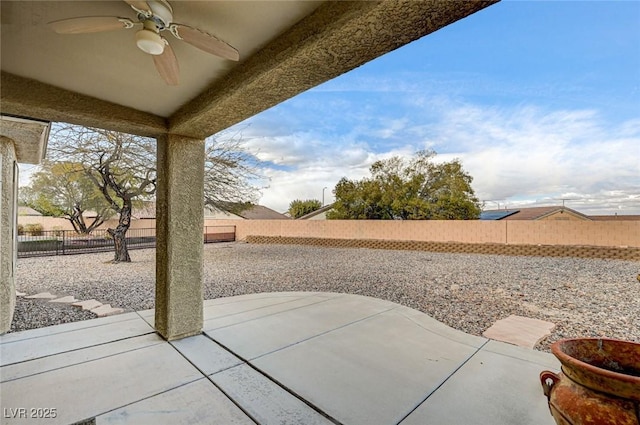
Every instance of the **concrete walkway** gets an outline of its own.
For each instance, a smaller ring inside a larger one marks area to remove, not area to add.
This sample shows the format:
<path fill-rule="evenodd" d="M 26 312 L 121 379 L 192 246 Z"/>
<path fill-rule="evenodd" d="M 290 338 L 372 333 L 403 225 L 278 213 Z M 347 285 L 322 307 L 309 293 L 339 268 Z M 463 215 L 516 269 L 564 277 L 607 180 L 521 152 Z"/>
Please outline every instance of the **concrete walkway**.
<path fill-rule="evenodd" d="M 0 380 L 2 423 L 53 423 L 68 424 L 95 418 L 95 423 L 170 424 L 379 424 L 553 424 L 537 375 L 544 369 L 559 370 L 559 365 L 552 355 L 465 334 L 450 328 L 420 312 L 386 301 L 354 295 L 322 293 L 265 293 L 206 301 L 204 334 L 169 343 L 157 336 L 153 329 L 153 311 L 136 312 L 0 336 Z"/>

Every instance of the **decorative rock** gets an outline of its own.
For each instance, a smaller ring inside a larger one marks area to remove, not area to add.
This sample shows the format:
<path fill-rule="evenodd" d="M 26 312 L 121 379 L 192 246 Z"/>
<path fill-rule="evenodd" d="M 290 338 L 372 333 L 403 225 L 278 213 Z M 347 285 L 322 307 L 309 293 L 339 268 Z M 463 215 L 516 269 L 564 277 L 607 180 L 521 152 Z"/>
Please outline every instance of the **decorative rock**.
<path fill-rule="evenodd" d="M 638 261 L 551 257 L 537 257 L 341 248 L 328 248 L 294 245 L 256 245 L 240 242 L 236 243 L 211 243 L 204 246 L 204 300 L 256 292 L 315 291 L 355 293 L 397 302 L 424 312 L 449 326 L 479 336 L 497 320 L 512 314 L 550 321 L 558 325 L 550 335 L 535 348 L 547 352 L 551 343 L 561 338 L 594 337 L 603 334 L 610 338 L 640 342 L 640 320 L 638 304 Z M 52 257 L 23 258 L 18 261 L 16 279 L 22 292 L 29 294 L 50 290 L 84 299 L 104 300 L 127 311 L 153 309 L 155 296 L 155 249 L 131 251 L 133 262 L 115 265 L 107 262 L 114 257 L 112 252 Z M 37 302 L 18 296 L 12 329 L 22 330 L 97 317 L 93 313 L 65 304 Z M 526 285 L 527 305 L 522 304 L 522 283 Z M 451 291 L 451 285 L 460 285 L 460 290 Z M 596 314 L 606 311 L 605 318 Z"/>
<path fill-rule="evenodd" d="M 110 306 L 112 305 L 108 304 L 105 304 L 91 310 L 91 312 L 95 314 L 99 317 L 103 317 L 118 314 L 123 312 L 124 310 L 121 308 L 115 308 Z"/>
<path fill-rule="evenodd" d="M 74 303 L 78 301 L 74 296 L 65 296 L 67 297 L 63 297 L 55 299 L 48 301 L 51 303 L 65 303 L 69 304 L 70 303 Z"/>
<path fill-rule="evenodd" d="M 72 306 L 80 307 L 84 310 L 92 310 L 103 305 L 102 303 L 94 299 L 90 299 L 92 300 L 80 301 L 82 302 L 73 303 Z"/>
<path fill-rule="evenodd" d="M 58 297 L 48 292 L 42 292 L 44 293 L 40 293 L 33 295 L 29 296 L 25 296 L 25 298 L 30 299 L 54 299 Z"/>

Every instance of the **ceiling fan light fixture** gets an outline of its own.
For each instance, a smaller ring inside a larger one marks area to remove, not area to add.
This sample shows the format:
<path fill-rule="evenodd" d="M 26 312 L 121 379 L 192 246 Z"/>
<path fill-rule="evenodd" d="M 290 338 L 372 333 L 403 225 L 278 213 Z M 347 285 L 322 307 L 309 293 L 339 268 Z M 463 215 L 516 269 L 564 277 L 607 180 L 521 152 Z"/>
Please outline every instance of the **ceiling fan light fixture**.
<path fill-rule="evenodd" d="M 153 31 L 146 29 L 142 29 L 136 33 L 136 43 L 139 48 L 146 53 L 153 55 L 159 55 L 163 53 L 165 45 L 164 41 L 161 36 L 157 33 Z"/>

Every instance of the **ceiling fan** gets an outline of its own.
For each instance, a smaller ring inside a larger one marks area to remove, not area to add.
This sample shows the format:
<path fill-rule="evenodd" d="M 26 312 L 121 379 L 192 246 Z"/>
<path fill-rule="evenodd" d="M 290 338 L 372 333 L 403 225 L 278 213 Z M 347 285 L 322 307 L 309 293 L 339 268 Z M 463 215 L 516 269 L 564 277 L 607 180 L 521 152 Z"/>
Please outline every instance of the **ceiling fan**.
<path fill-rule="evenodd" d="M 136 44 L 143 51 L 153 56 L 154 63 L 160 75 L 168 85 L 178 85 L 179 79 L 179 66 L 173 50 L 166 39 L 159 34 L 167 29 L 173 36 L 190 44 L 208 53 L 233 61 L 239 61 L 239 54 L 236 49 L 212 35 L 200 29 L 173 22 L 173 9 L 167 0 L 150 0 L 144 1 L 124 0 L 137 14 L 137 22 L 127 18 L 98 16 L 73 18 L 55 21 L 48 24 L 57 34 L 70 34 L 91 33 L 133 28 L 137 26 L 143 26 L 136 34 Z"/>

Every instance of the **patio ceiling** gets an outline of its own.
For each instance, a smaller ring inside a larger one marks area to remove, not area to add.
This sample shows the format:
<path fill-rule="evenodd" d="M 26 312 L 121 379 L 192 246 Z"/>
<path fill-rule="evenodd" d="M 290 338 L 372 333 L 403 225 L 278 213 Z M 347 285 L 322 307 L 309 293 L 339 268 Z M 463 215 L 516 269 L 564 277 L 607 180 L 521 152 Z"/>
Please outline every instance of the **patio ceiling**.
<path fill-rule="evenodd" d="M 1 113 L 47 121 L 61 121 L 154 137 L 168 133 L 202 139 L 373 59 L 488 6 L 496 1 L 450 1 L 446 0 L 361 2 L 290 1 L 171 1 L 175 21 L 201 28 L 238 49 L 241 60 L 234 62 L 210 55 L 168 35 L 168 39 L 179 61 L 180 81 L 178 86 L 167 86 L 155 69 L 152 58 L 135 46 L 135 29 L 86 34 L 66 35 L 55 34 L 46 24 L 52 21 L 82 16 L 115 16 L 135 19 L 135 12 L 123 1 L 3 1 L 1 5 Z"/>

